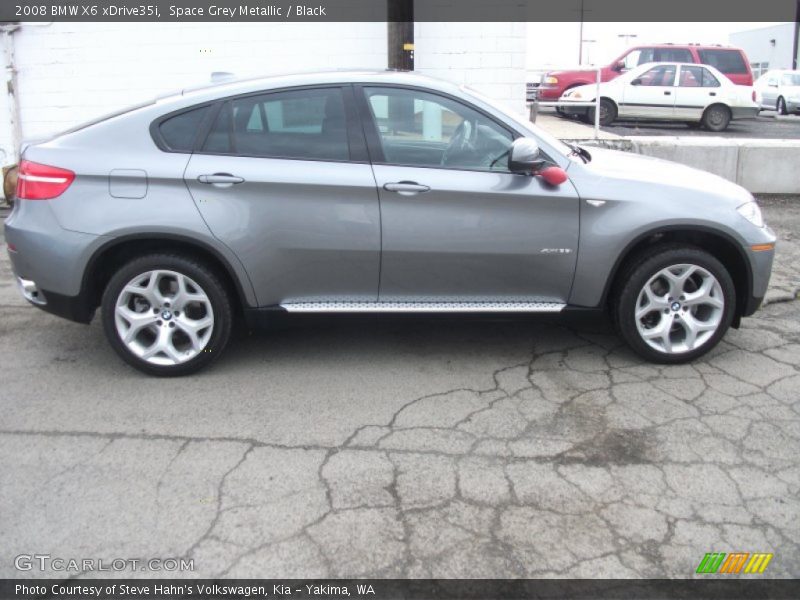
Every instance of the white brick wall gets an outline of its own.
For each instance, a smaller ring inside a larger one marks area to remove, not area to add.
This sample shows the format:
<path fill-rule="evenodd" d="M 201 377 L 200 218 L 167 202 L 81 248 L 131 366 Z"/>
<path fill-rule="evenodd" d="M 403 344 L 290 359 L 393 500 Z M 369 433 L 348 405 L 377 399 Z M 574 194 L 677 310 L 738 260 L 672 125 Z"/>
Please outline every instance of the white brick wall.
<path fill-rule="evenodd" d="M 525 113 L 525 68 L 527 24 L 522 22 L 470 23 L 466 22 L 450 23 L 426 22 L 415 24 L 415 68 L 418 72 L 462 84 L 466 84 L 521 113 Z"/>
<path fill-rule="evenodd" d="M 385 68 L 387 64 L 387 24 L 379 23 L 81 23 L 24 24 L 14 35 L 22 139 L 35 139 L 149 98 L 191 85 L 208 82 L 211 71 L 228 71 L 244 76 L 336 68 Z M 417 71 L 471 86 L 519 111 L 524 110 L 526 23 L 417 23 L 415 28 Z M 16 159 L 8 113 L 3 99 L 0 103 L 0 159 L 5 165 Z"/>

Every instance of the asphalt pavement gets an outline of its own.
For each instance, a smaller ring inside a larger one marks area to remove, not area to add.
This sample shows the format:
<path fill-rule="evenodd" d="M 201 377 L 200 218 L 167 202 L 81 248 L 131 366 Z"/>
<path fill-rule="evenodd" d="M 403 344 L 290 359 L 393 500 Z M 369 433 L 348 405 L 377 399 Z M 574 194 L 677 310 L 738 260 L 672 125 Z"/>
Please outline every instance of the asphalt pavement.
<path fill-rule="evenodd" d="M 182 558 L 193 561 L 193 570 L 168 575 L 223 577 L 691 577 L 706 552 L 772 552 L 765 577 L 800 577 L 800 302 L 793 301 L 800 283 L 800 198 L 766 200 L 765 215 L 781 236 L 768 306 L 727 335 L 717 349 L 691 365 L 666 367 L 642 363 L 604 323 L 574 324 L 551 320 L 335 319 L 240 338 L 211 370 L 189 378 L 163 380 L 144 376 L 122 363 L 108 348 L 97 320 L 89 326 L 66 322 L 27 305 L 14 290 L 5 248 L 0 248 L 0 457 L 0 577 L 43 576 L 38 570 L 16 571 L 13 558 L 26 553 L 78 559 Z M 151 577 L 165 573 L 135 570 L 122 574 Z M 51 577 L 95 574 L 46 571 Z"/>

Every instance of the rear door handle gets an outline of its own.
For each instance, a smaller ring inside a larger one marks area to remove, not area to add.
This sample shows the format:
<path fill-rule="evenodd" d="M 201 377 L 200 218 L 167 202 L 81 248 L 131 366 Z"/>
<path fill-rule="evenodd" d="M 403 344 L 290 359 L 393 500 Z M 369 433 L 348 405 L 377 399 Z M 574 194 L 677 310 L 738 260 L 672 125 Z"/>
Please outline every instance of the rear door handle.
<path fill-rule="evenodd" d="M 664 95 L 671 95 L 672 92 L 670 91 L 664 91 Z"/>
<path fill-rule="evenodd" d="M 216 173 L 212 174 L 206 174 L 198 176 L 199 183 L 216 185 L 218 187 L 228 187 L 232 185 L 244 182 L 244 178 L 233 175 L 229 173 Z"/>
<path fill-rule="evenodd" d="M 410 181 L 399 181 L 401 182 L 390 183 L 386 183 L 383 187 L 385 190 L 398 193 L 402 195 L 412 195 L 426 192 L 430 190 L 430 186 L 423 185 Z"/>
<path fill-rule="evenodd" d="M 709 95 L 712 96 L 716 96 L 716 92 L 710 92 Z"/>

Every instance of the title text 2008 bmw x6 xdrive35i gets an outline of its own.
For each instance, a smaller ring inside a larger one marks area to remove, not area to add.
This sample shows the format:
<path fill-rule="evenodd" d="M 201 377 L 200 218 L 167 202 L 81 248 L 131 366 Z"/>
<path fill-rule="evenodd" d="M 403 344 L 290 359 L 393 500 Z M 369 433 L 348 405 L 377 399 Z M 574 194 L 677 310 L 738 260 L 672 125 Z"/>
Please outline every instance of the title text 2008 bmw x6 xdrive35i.
<path fill-rule="evenodd" d="M 688 167 L 625 153 L 568 146 L 468 89 L 407 73 L 337 73 L 232 82 L 171 96 L 25 147 L 19 171 L 18 198 L 5 230 L 14 271 L 23 296 L 40 308 L 79 322 L 89 322 L 99 306 L 105 334 L 122 359 L 150 374 L 175 375 L 192 372 L 218 358 L 228 341 L 233 319 L 239 314 L 252 323 L 277 310 L 295 312 L 557 312 L 569 308 L 608 310 L 626 343 L 648 360 L 669 363 L 688 361 L 711 349 L 732 325 L 757 310 L 768 286 L 775 240 L 750 192 L 717 177 Z"/>

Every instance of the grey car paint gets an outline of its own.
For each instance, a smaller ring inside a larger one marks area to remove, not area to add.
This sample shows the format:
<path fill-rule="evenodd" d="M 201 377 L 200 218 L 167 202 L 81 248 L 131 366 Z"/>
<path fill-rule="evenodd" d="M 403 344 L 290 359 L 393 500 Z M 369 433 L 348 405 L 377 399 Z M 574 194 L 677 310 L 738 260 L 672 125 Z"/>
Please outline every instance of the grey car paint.
<path fill-rule="evenodd" d="M 6 223 L 6 239 L 18 248 L 11 258 L 17 274 L 52 292 L 73 298 L 84 287 L 86 270 L 102 247 L 136 236 L 166 236 L 195 241 L 219 255 L 238 284 L 245 307 L 265 307 L 302 298 L 428 298 L 547 298 L 586 308 L 600 306 L 621 253 L 644 234 L 668 227 L 708 228 L 734 240 L 747 259 L 752 278 L 749 296 L 761 299 L 768 280 L 773 252 L 750 252 L 749 245 L 775 241 L 771 230 L 748 223 L 734 208 L 752 198 L 745 190 L 711 175 L 682 166 L 623 153 L 591 149 L 593 160 L 586 164 L 561 143 L 522 118 L 503 111 L 475 93 L 444 82 L 410 74 L 337 72 L 236 82 L 175 95 L 25 149 L 24 159 L 71 169 L 79 176 L 62 196 L 46 202 L 19 202 Z M 349 163 L 215 157 L 161 151 L 150 136 L 150 123 L 169 112 L 239 94 L 300 86 L 351 83 L 384 83 L 422 87 L 445 94 L 487 112 L 521 136 L 533 137 L 550 160 L 567 170 L 570 181 L 557 188 L 546 188 L 538 179 L 520 175 L 469 172 Z M 111 197 L 109 175 L 116 169 L 126 169 L 128 187 L 135 171 L 147 173 L 145 197 Z M 226 189 L 198 188 L 197 175 L 235 170 L 247 176 L 249 182 Z M 432 192 L 406 197 L 383 191 L 385 182 L 425 180 Z M 379 281 L 381 261 L 386 275 Z"/>

